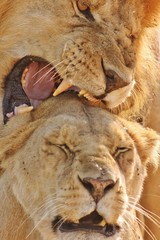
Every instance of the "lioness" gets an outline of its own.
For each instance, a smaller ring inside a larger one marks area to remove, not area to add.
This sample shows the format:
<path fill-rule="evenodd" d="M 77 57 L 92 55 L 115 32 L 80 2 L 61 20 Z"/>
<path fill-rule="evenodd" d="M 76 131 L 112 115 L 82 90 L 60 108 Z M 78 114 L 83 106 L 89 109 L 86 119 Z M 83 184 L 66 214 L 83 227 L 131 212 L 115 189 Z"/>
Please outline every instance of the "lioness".
<path fill-rule="evenodd" d="M 26 112 L 25 123 L 23 118 L 21 128 L 15 127 L 14 132 L 12 126 L 16 126 L 21 117 L 12 118 L 10 122 L 12 134 L 8 128 L 2 132 L 0 142 L 2 165 L 6 170 L 0 180 L 0 204 L 1 208 L 0 223 L 1 228 L 0 239 L 7 240 L 54 240 L 103 240 L 107 239 L 114 240 L 143 240 L 143 233 L 140 227 L 144 227 L 143 223 L 136 215 L 136 210 L 142 212 L 138 204 L 141 193 L 148 163 L 158 165 L 158 150 L 160 142 L 159 136 L 152 130 L 143 128 L 138 124 L 123 120 L 102 109 L 86 105 L 76 97 L 65 94 L 56 98 L 51 98 L 45 102 L 29 116 Z"/>
<path fill-rule="evenodd" d="M 159 88 L 160 71 L 159 70 L 159 59 L 160 53 L 159 46 L 160 0 L 33 0 L 13 0 L 0 0 L 0 98 L 3 103 L 3 114 L 0 114 L 0 127 L 3 132 L 3 118 L 5 123 L 13 116 L 26 111 L 30 111 L 54 93 L 55 96 L 66 90 L 76 91 L 79 96 L 87 98 L 92 104 L 108 108 L 111 111 L 128 119 L 134 119 L 150 126 L 160 131 L 160 127 L 159 100 L 156 99 Z M 159 173 L 152 184 L 150 176 L 151 187 L 146 194 L 152 195 L 154 203 L 150 209 L 152 212 L 154 207 L 160 206 L 155 201 L 159 202 L 158 194 L 160 190 L 159 183 Z M 158 208 L 155 213 L 160 214 L 160 208 Z M 156 237 L 160 239 L 160 232 Z M 7 126 L 12 132 L 12 127 Z M 13 122 L 19 127 L 19 123 Z M 145 202 L 147 208 L 149 204 Z M 152 188 L 154 182 L 155 188 Z"/>

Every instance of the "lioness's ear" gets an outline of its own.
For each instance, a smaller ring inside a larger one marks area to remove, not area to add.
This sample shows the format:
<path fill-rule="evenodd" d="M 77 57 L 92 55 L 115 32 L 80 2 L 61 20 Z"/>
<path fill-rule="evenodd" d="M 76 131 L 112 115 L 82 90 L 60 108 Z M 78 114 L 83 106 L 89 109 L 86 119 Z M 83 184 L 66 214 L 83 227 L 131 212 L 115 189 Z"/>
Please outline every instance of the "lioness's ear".
<path fill-rule="evenodd" d="M 127 131 L 135 143 L 137 150 L 141 159 L 143 163 L 148 164 L 148 163 L 152 164 L 156 169 L 160 163 L 160 136 L 153 130 L 149 128 L 145 128 L 140 125 L 140 124 L 134 122 L 130 122 L 121 119 L 123 123 L 123 124 L 127 129 Z"/>
<path fill-rule="evenodd" d="M 10 161 L 8 161 L 8 158 L 12 158 L 12 157 L 19 149 L 23 147 L 25 143 L 37 127 L 39 125 L 40 121 L 41 120 L 29 123 L 16 130 L 12 133 L 4 137 L 1 137 L 0 140 L 0 176 L 2 172 L 7 168 L 10 163 Z"/>

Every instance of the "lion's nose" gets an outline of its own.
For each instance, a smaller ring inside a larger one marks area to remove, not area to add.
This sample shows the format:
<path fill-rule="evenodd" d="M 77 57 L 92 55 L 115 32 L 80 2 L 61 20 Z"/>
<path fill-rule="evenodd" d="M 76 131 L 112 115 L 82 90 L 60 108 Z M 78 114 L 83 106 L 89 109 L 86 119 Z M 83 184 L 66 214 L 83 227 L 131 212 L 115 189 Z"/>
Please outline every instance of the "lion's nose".
<path fill-rule="evenodd" d="M 108 93 L 112 91 L 117 90 L 119 88 L 121 88 L 126 86 L 131 82 L 127 82 L 114 71 L 112 70 L 104 70 L 106 78 L 107 83 L 106 84 L 106 93 Z"/>
<path fill-rule="evenodd" d="M 131 84 L 133 81 L 133 69 L 128 68 L 123 66 L 121 66 L 122 70 L 120 70 L 120 65 L 118 69 L 118 66 L 117 69 L 114 68 L 108 64 L 107 65 L 107 61 L 103 60 L 102 61 L 102 68 L 105 76 L 106 82 L 106 89 L 104 94 L 99 96 L 96 96 L 96 98 L 100 99 L 104 99 L 107 95 L 108 94 L 116 90 L 121 89 L 130 85 L 133 85 Z"/>
<path fill-rule="evenodd" d="M 96 179 L 88 177 L 81 180 L 81 182 L 83 185 L 88 191 L 92 196 L 97 203 L 109 190 L 113 188 L 116 182 L 114 180 L 110 179 L 106 179 L 106 180 L 99 178 Z"/>

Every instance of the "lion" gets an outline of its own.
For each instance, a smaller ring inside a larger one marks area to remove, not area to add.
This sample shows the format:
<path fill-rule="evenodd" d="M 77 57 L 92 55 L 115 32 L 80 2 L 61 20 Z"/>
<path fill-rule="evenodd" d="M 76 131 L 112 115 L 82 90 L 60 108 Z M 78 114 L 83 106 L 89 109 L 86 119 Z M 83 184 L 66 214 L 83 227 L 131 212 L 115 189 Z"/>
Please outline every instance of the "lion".
<path fill-rule="evenodd" d="M 1 191 L 0 196 L 1 213 L 0 220 L 1 229 L 0 234 L 0 239 L 7 240 L 20 240 L 24 239 L 33 240 L 76 240 L 104 240 L 109 238 L 111 240 L 144 239 L 142 230 L 143 222 L 137 217 L 136 212 L 141 210 L 138 204 L 143 187 L 143 183 L 147 173 L 147 165 L 152 164 L 155 168 L 158 163 L 158 151 L 160 143 L 159 135 L 153 130 L 144 128 L 137 123 L 125 120 L 102 109 L 87 105 L 75 95 L 71 96 L 67 93 L 55 98 L 51 98 L 43 102 L 38 109 L 30 113 L 25 113 L 25 119 L 20 116 L 11 119 L 8 124 L 8 128 L 2 132 L 0 141 L 2 165 L 5 170 L 0 180 Z"/>
<path fill-rule="evenodd" d="M 4 127 L 3 122 L 5 123 L 15 115 L 31 111 L 36 108 L 44 101 L 53 95 L 56 96 L 65 91 L 75 91 L 80 98 L 84 99 L 91 104 L 108 110 L 128 120 L 133 120 L 141 123 L 145 126 L 151 127 L 160 132 L 159 96 L 160 62 L 159 60 L 160 52 L 159 44 L 160 40 L 160 0 L 42 0 L 26 0 L 22 1 L 18 0 L 0 0 L 0 98 L 2 103 L 0 109 L 3 114 L 0 114 L 0 128 L 2 132 L 8 125 Z M 155 195 L 159 195 L 159 172 L 152 178 L 152 168 L 147 188 L 145 194 Z M 159 199 L 154 197 L 154 201 L 150 210 L 160 215 L 159 207 L 156 211 L 153 208 L 159 204 Z M 147 200 L 145 196 L 143 205 L 148 208 Z M 156 236 L 160 239 L 160 231 Z M 19 127 L 19 122 L 13 122 Z M 157 186 L 153 191 L 153 184 Z M 13 126 L 9 128 L 11 132 Z"/>

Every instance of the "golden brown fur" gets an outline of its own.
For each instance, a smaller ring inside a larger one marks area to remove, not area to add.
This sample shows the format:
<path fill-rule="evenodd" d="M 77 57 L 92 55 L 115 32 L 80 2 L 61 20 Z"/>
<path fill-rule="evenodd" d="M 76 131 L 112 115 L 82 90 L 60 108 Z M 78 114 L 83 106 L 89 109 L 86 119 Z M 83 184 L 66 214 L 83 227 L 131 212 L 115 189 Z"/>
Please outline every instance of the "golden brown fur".
<path fill-rule="evenodd" d="M 95 96 L 103 95 L 109 85 L 109 93 L 106 98 L 105 104 L 111 111 L 128 119 L 135 119 L 159 131 L 160 114 L 159 113 L 159 82 L 160 76 L 159 65 L 160 54 L 159 43 L 160 35 L 159 31 L 160 17 L 160 0 L 89 0 L 79 1 L 80 3 L 84 2 L 89 8 L 94 17 L 94 21 L 88 20 L 85 15 L 79 12 L 75 0 L 34 0 L 36 1 L 28 0 L 0 0 L 0 97 L 1 103 L 4 95 L 4 83 L 6 78 L 13 66 L 18 60 L 27 55 L 33 55 L 42 57 L 55 65 L 61 76 L 80 88 L 85 90 Z M 4 128 L 3 123 L 3 116 L 0 114 L 0 121 L 1 137 L 5 132 L 11 132 L 14 127 L 18 128 L 15 136 L 13 132 L 13 142 L 17 135 L 26 130 L 26 127 L 32 133 L 32 124 L 20 128 L 26 120 L 23 116 L 19 116 L 17 121 L 14 121 L 14 126 L 10 124 Z M 122 81 L 114 93 L 114 84 L 110 86 L 107 77 L 108 70 L 114 71 Z M 151 176 L 150 179 L 151 185 L 146 188 L 147 194 L 158 195 L 160 189 L 157 187 L 152 194 L 153 187 Z M 133 79 L 137 83 L 126 89 L 120 85 L 124 82 L 128 84 L 133 83 Z M 23 147 L 23 141 L 15 142 L 15 149 Z M 4 150 L 9 140 L 6 133 L 6 137 L 3 146 Z M 156 201 L 159 198 L 153 198 L 151 206 L 157 206 Z M 13 154 L 14 150 L 10 147 L 5 154 Z M 155 233 L 154 229 L 155 236 L 160 239 L 160 233 Z M 160 215 L 160 209 L 156 209 L 156 213 Z M 155 176 L 153 182 L 157 186 L 159 185 L 155 183 Z M 145 207 L 149 204 L 144 203 Z"/>
<path fill-rule="evenodd" d="M 139 201 L 148 164 L 158 165 L 158 158 L 159 136 L 152 130 L 143 128 L 135 123 L 125 121 L 101 109 L 87 106 L 74 96 L 65 95 L 57 98 L 48 100 L 41 105 L 30 117 L 25 116 L 26 123 L 20 123 L 21 117 L 13 118 L 9 123 L 7 129 L 3 131 L 0 142 L 2 165 L 6 170 L 1 177 L 0 184 L 1 189 L 0 196 L 1 213 L 0 222 L 1 227 L 0 238 L 4 240 L 20 240 L 24 239 L 35 240 L 49 240 L 53 239 L 58 240 L 73 240 L 77 239 L 82 240 L 103 240 L 108 239 L 101 234 L 88 232 L 77 232 L 63 233 L 59 231 L 54 232 L 51 226 L 57 215 L 65 219 L 76 223 L 83 217 L 89 214 L 95 210 L 110 224 L 120 224 L 122 227 L 121 231 L 109 239 L 131 240 L 143 239 L 143 234 L 136 220 L 134 206 Z M 93 196 L 89 192 L 79 179 L 83 180 L 87 177 L 98 177 L 116 179 L 116 184 L 102 196 L 101 196 L 96 204 Z M 15 122 L 23 124 L 20 131 L 17 128 Z M 120 147 L 123 149 L 119 152 L 116 150 Z M 12 125 L 12 134 L 9 129 Z"/>

